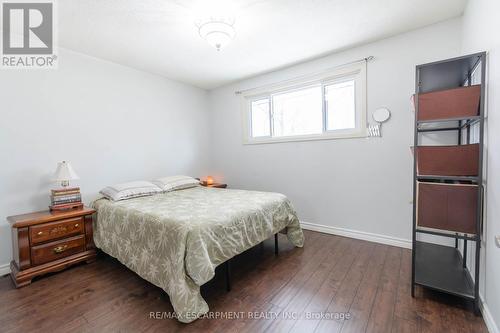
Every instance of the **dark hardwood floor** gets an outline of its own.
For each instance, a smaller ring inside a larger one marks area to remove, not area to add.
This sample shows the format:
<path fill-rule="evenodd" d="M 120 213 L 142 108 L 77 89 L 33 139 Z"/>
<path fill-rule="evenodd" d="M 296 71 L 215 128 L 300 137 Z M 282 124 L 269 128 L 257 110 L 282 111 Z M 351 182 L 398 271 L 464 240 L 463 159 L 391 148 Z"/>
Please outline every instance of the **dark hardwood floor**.
<path fill-rule="evenodd" d="M 280 257 L 274 257 L 273 240 L 269 240 L 234 259 L 232 265 L 232 291 L 225 292 L 224 271 L 218 272 L 216 278 L 203 287 L 202 291 L 214 317 L 224 314 L 238 318 L 204 318 L 189 324 L 181 324 L 174 319 L 162 318 L 163 314 L 173 311 L 167 295 L 161 290 L 142 279 L 112 258 L 102 255 L 94 263 L 80 265 L 59 273 L 39 278 L 32 285 L 16 290 L 8 277 L 0 278 L 0 332 L 175 332 L 179 331 L 198 332 L 396 332 L 488 332 L 482 319 L 474 315 L 470 304 L 459 299 L 419 288 L 415 300 L 410 295 L 411 252 L 405 249 L 313 232 L 306 231 L 306 246 L 302 249 L 293 248 L 284 235 L 280 235 Z M 155 320 L 150 313 L 158 313 Z"/>

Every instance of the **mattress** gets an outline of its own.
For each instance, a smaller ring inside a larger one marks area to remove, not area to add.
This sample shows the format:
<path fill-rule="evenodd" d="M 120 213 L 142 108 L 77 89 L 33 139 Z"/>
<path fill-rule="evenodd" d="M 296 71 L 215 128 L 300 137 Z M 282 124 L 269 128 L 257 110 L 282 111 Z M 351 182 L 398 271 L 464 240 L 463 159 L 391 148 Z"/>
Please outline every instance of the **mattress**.
<path fill-rule="evenodd" d="M 297 216 L 289 200 L 284 195 L 276 193 L 199 187 L 193 188 L 114 202 L 107 199 L 96 200 L 92 205 L 97 211 L 97 217 L 94 221 L 94 241 L 97 247 L 114 257 L 143 278 L 166 291 L 169 296 L 178 320 L 182 322 L 190 322 L 207 313 L 209 309 L 207 304 L 200 294 L 200 286 L 212 279 L 218 265 L 254 246 L 281 230 L 286 233 L 290 242 L 299 248 L 303 246 L 304 238 Z"/>

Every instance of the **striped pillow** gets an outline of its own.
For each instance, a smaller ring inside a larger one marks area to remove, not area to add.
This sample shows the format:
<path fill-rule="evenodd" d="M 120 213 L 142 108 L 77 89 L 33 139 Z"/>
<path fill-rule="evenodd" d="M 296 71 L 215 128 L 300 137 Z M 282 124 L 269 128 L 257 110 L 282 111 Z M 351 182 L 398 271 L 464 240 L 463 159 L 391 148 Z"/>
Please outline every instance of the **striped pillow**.
<path fill-rule="evenodd" d="M 131 182 L 123 183 L 106 187 L 100 191 L 100 194 L 113 201 L 116 201 L 150 195 L 163 192 L 161 191 L 163 190 L 156 185 L 150 182 L 146 181 L 135 181 Z"/>

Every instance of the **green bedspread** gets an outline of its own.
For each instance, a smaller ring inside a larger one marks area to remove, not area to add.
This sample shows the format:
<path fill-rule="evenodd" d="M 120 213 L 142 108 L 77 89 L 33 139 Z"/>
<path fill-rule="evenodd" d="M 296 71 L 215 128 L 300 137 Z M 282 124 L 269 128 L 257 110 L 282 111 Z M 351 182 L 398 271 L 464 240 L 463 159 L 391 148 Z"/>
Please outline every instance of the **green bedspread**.
<path fill-rule="evenodd" d="M 289 200 L 283 194 L 264 192 L 196 187 L 188 189 L 115 202 L 104 199 L 97 200 L 92 204 L 97 211 L 97 218 L 94 222 L 94 239 L 96 246 L 117 259 L 145 279 L 166 291 L 169 296 L 177 317 L 181 322 L 190 322 L 209 311 L 208 306 L 200 293 L 200 286 L 213 278 L 215 267 L 236 255 L 256 245 L 284 228 L 289 240 L 296 246 L 303 247 L 304 237 L 295 212 Z"/>

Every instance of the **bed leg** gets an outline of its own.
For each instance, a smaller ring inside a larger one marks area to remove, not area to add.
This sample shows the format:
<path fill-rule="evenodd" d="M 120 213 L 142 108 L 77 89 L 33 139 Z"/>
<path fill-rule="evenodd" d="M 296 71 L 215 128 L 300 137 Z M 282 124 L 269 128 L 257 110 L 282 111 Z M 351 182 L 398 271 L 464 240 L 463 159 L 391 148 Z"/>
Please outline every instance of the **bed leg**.
<path fill-rule="evenodd" d="M 277 232 L 274 236 L 275 240 L 275 256 L 278 256 L 279 251 L 278 238 L 278 234 Z"/>
<path fill-rule="evenodd" d="M 231 291 L 231 287 L 230 272 L 230 260 L 228 260 L 225 262 L 225 266 L 226 282 L 226 289 L 228 292 Z"/>

